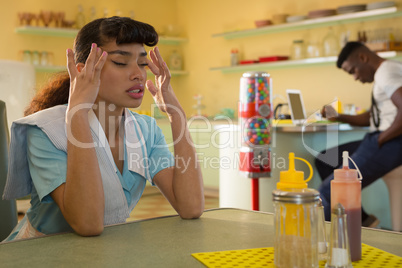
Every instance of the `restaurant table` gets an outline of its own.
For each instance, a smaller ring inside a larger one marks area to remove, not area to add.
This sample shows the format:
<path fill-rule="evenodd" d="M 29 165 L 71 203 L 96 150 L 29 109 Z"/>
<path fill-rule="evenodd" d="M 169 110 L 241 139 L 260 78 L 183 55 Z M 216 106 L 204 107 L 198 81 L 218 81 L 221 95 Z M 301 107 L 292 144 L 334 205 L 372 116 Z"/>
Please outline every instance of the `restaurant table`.
<path fill-rule="evenodd" d="M 190 255 L 194 253 L 267 247 L 272 247 L 274 242 L 273 214 L 269 213 L 237 209 L 219 208 L 205 211 L 199 219 L 191 220 L 184 220 L 177 216 L 169 216 L 131 222 L 106 227 L 101 235 L 96 237 L 81 237 L 73 233 L 61 234 L 0 244 L 0 267 L 143 267 L 206 267 Z M 400 233 L 364 228 L 362 232 L 362 242 L 369 245 L 402 257 L 402 237 Z"/>

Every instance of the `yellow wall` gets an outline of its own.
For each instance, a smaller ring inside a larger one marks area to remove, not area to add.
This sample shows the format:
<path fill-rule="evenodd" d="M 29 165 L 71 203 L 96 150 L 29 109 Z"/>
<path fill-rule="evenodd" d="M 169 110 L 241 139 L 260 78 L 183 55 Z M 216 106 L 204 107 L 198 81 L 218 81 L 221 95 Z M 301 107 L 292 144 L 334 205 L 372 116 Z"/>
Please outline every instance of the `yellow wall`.
<path fill-rule="evenodd" d="M 65 11 L 67 19 L 74 19 L 78 4 L 82 4 L 88 19 L 90 6 L 95 6 L 99 17 L 106 7 L 109 11 L 109 15 L 115 15 L 118 8 L 127 17 L 130 10 L 134 10 L 137 19 L 154 25 L 157 30 L 162 30 L 165 24 L 179 24 L 183 29 L 183 36 L 189 40 L 179 47 L 183 56 L 185 69 L 189 71 L 189 76 L 173 77 L 173 86 L 188 115 L 193 114 L 194 94 L 200 94 L 204 96 L 203 102 L 206 106 L 205 113 L 212 116 L 225 107 L 237 109 L 239 90 L 239 82 L 242 72 L 224 74 L 219 71 L 210 71 L 211 67 L 229 66 L 229 56 L 231 48 L 239 48 L 242 58 L 249 59 L 272 55 L 288 55 L 292 40 L 303 38 L 322 40 L 328 29 L 320 28 L 310 30 L 296 31 L 229 40 L 222 38 L 212 38 L 213 34 L 254 27 L 254 20 L 271 18 L 274 13 L 305 14 L 312 9 L 334 8 L 343 5 L 365 2 L 374 2 L 378 0 L 340 0 L 336 1 L 308 0 L 299 1 L 289 0 L 276 1 L 270 0 L 252 0 L 248 1 L 234 0 L 206 0 L 202 1 L 186 0 L 155 0 L 150 2 L 121 0 L 120 1 L 90 0 L 84 2 L 75 0 L 65 1 L 43 0 L 32 1 L 28 0 L 10 1 L 0 0 L 2 7 L 0 11 L 1 22 L 0 27 L 2 38 L 0 45 L 0 59 L 19 60 L 19 51 L 26 49 L 52 51 L 55 55 L 55 65 L 65 65 L 65 50 L 72 46 L 73 38 L 62 38 L 15 34 L 14 30 L 18 23 L 17 13 L 21 11 L 39 12 L 41 10 Z M 362 85 L 334 66 L 293 68 L 282 70 L 264 70 L 270 73 L 273 79 L 273 88 L 274 94 L 284 95 L 286 88 L 302 89 L 308 112 L 314 110 L 338 96 L 343 103 L 353 103 L 364 108 L 369 107 L 371 85 Z M 401 18 L 350 24 L 334 27 L 337 33 L 346 28 L 352 30 L 352 38 L 356 38 L 358 29 L 369 29 L 391 27 L 401 23 Z M 175 47 L 167 45 L 160 45 L 166 59 Z M 39 74 L 36 79 L 39 85 L 44 84 L 49 74 Z M 152 101 L 148 94 L 141 109 L 147 109 Z"/>

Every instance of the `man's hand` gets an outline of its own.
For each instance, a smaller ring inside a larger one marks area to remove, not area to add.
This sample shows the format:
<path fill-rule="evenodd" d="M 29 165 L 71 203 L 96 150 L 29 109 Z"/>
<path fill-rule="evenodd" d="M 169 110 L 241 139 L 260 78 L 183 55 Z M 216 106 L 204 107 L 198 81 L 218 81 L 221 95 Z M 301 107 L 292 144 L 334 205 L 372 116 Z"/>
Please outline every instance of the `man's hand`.
<path fill-rule="evenodd" d="M 322 108 L 321 113 L 321 115 L 325 118 L 326 118 L 330 121 L 336 121 L 338 118 L 338 114 L 336 110 L 330 105 L 326 105 Z"/>

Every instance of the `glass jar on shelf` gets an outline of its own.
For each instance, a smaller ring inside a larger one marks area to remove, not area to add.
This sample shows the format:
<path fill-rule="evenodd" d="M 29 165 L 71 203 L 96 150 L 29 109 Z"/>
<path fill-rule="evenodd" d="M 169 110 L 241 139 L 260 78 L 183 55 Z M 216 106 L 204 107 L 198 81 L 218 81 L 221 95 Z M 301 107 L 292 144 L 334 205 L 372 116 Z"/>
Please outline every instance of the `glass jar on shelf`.
<path fill-rule="evenodd" d="M 311 58 L 320 57 L 321 55 L 319 44 L 318 42 L 314 41 L 310 41 L 308 45 L 306 50 L 307 58 Z"/>
<path fill-rule="evenodd" d="M 31 51 L 27 50 L 23 50 L 25 51 L 22 51 L 22 61 L 29 64 L 32 64 L 32 55 Z"/>
<path fill-rule="evenodd" d="M 336 36 L 332 27 L 330 27 L 328 32 L 324 38 L 323 41 L 323 56 L 327 57 L 330 56 L 334 56 L 338 55 L 339 49 L 339 45 L 338 40 L 339 40 Z"/>
<path fill-rule="evenodd" d="M 239 64 L 239 56 L 238 49 L 233 49 L 231 50 L 230 59 L 230 64 L 231 66 L 235 66 Z"/>
<path fill-rule="evenodd" d="M 172 70 L 181 70 L 183 69 L 182 58 L 180 54 L 179 54 L 175 49 L 170 56 L 169 61 L 169 68 Z"/>
<path fill-rule="evenodd" d="M 83 12 L 83 8 L 82 5 L 78 5 L 78 11 L 76 15 L 75 26 L 75 28 L 80 29 L 86 24 L 85 16 Z"/>
<path fill-rule="evenodd" d="M 35 65 L 39 65 L 40 63 L 40 53 L 37 51 L 32 51 L 32 64 Z"/>
<path fill-rule="evenodd" d="M 291 59 L 294 60 L 304 59 L 306 56 L 306 51 L 305 47 L 304 40 L 294 40 L 291 47 Z"/>
<path fill-rule="evenodd" d="M 40 61 L 40 65 L 45 66 L 49 65 L 48 64 L 48 52 L 46 51 L 42 51 L 41 54 Z"/>

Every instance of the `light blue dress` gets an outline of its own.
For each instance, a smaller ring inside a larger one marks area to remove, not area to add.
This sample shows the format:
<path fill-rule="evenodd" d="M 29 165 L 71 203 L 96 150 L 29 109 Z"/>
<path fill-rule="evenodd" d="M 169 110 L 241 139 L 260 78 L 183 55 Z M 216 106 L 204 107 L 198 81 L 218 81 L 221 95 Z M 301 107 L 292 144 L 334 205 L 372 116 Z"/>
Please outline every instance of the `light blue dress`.
<path fill-rule="evenodd" d="M 67 162 L 67 154 L 56 148 L 45 133 L 38 126 L 29 126 L 27 130 L 27 151 L 29 168 L 33 183 L 31 195 L 31 206 L 28 211 L 22 222 L 28 217 L 30 224 L 38 231 L 45 234 L 50 234 L 73 231 L 64 218 L 58 206 L 51 197 L 50 193 L 62 184 L 66 182 Z M 161 170 L 174 165 L 174 159 L 172 154 L 169 150 L 162 132 L 153 118 L 143 115 L 133 114 L 136 118 L 145 140 L 145 148 L 141 148 L 147 152 L 144 154 L 148 159 L 148 170 L 150 177 L 150 183 L 153 184 L 153 177 Z M 134 208 L 142 194 L 146 184 L 146 178 L 135 172 L 129 170 L 128 163 L 126 145 L 126 139 L 124 139 L 124 165 L 122 175 L 116 167 L 116 173 L 122 186 L 130 211 Z M 13 240 L 19 231 L 18 225 L 13 232 L 5 241 Z"/>

